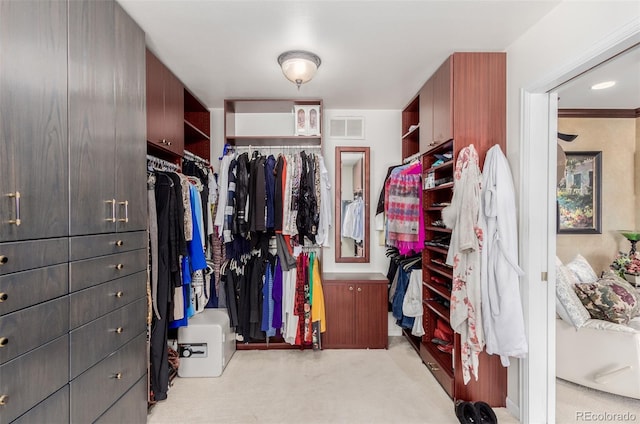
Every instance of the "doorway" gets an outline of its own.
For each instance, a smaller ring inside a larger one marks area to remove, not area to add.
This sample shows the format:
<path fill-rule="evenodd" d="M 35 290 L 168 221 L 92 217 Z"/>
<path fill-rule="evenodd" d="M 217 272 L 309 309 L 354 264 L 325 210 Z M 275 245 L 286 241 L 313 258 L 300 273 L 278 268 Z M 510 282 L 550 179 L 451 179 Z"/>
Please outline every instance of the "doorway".
<path fill-rule="evenodd" d="M 528 274 L 524 281 L 522 294 L 529 337 L 529 356 L 520 362 L 519 377 L 520 409 L 519 414 L 521 422 L 556 422 L 555 317 L 556 196 L 558 102 L 557 89 L 561 84 L 578 77 L 587 71 L 637 44 L 640 36 L 637 31 L 624 35 L 621 29 L 621 34 L 615 34 L 567 68 L 572 70 L 523 90 L 521 98 L 522 122 L 522 134 L 519 158 L 521 175 L 519 189 L 519 223 L 521 264 Z"/>

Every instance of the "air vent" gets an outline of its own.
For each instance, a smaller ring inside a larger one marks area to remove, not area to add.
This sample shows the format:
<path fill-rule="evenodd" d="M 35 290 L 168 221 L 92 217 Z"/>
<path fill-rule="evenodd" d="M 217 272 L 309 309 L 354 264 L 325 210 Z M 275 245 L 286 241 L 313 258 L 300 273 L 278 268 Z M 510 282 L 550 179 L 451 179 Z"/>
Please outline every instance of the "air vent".
<path fill-rule="evenodd" d="M 330 119 L 330 127 L 329 136 L 333 138 L 344 139 L 364 139 L 364 117 L 338 117 Z"/>

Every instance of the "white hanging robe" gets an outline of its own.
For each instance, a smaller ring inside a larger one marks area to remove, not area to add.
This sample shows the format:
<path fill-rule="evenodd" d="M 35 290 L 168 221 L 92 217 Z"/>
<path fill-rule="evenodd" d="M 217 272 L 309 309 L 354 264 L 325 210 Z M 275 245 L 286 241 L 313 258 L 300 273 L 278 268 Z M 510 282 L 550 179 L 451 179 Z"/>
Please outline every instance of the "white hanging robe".
<path fill-rule="evenodd" d="M 478 163 L 478 154 L 472 144 L 459 151 L 454 174 L 454 191 L 451 204 L 442 211 L 442 218 L 447 227 L 453 229 L 446 263 L 453 266 L 453 280 L 450 304 L 450 324 L 453 330 L 461 335 L 461 356 L 463 380 L 465 384 L 469 383 L 472 374 L 478 380 L 479 355 L 484 346 L 484 337 L 481 314 L 481 252 L 484 226 L 483 217 L 480 210 L 481 175 Z"/>
<path fill-rule="evenodd" d="M 487 153 L 484 166 L 482 189 L 483 212 L 486 223 L 485 242 L 482 253 L 484 270 L 482 281 L 482 311 L 487 353 L 500 355 L 502 366 L 509 366 L 509 356 L 523 358 L 528 351 L 519 286 L 519 276 L 524 274 L 518 264 L 518 248 L 515 193 L 509 163 L 498 145 L 494 145 Z"/>

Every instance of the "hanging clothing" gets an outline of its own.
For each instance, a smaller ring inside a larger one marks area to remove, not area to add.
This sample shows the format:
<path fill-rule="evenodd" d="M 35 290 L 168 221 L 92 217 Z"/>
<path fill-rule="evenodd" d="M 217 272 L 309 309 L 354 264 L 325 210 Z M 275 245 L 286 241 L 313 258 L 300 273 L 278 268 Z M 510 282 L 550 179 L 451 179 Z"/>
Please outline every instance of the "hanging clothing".
<path fill-rule="evenodd" d="M 362 197 L 358 197 L 350 202 L 345 209 L 344 213 L 344 217 L 342 225 L 342 237 L 352 238 L 358 243 L 362 241 L 364 237 L 364 228 L 365 224 L 364 219 L 364 208 L 365 206 Z"/>
<path fill-rule="evenodd" d="M 416 253 L 421 252 L 424 246 L 424 229 L 422 225 L 422 196 L 421 163 L 414 163 L 393 169 L 386 184 L 385 195 L 385 214 L 387 218 L 387 245 L 397 247 L 401 254 L 407 254 L 412 251 Z"/>
<path fill-rule="evenodd" d="M 318 245 L 327 247 L 330 246 L 330 230 L 332 223 L 331 186 L 329 174 L 324 162 L 323 156 L 319 156 L 320 192 L 320 207 L 318 225 L 318 229 L 316 239 Z"/>
<path fill-rule="evenodd" d="M 485 226 L 480 203 L 481 175 L 478 163 L 478 155 L 473 145 L 462 148 L 459 153 L 454 174 L 454 189 L 451 205 L 442 210 L 442 218 L 447 227 L 452 229 L 451 239 L 446 262 L 453 267 L 453 278 L 450 305 L 450 323 L 453 330 L 461 335 L 461 355 L 463 380 L 465 384 L 469 383 L 472 374 L 478 380 L 479 353 L 484 349 L 484 336 L 482 322 L 481 299 L 481 251 Z"/>
<path fill-rule="evenodd" d="M 518 248 L 515 192 L 509 164 L 499 145 L 494 145 L 487 153 L 484 166 L 482 189 L 483 212 L 486 223 L 485 241 L 482 251 L 483 276 L 482 283 L 482 313 L 487 353 L 500 355 L 503 367 L 509 366 L 509 356 L 521 358 L 525 356 L 528 350 L 519 286 L 519 279 L 524 273 L 518 265 Z"/>
<path fill-rule="evenodd" d="M 326 331 L 326 323 L 325 310 L 324 297 L 321 278 L 318 258 L 314 256 L 313 261 L 312 283 L 311 296 L 312 294 L 311 305 L 311 318 L 312 322 L 320 322 L 320 332 L 322 333 Z"/>
<path fill-rule="evenodd" d="M 410 274 L 409 281 L 403 301 L 402 306 L 403 315 L 414 318 L 414 323 L 411 330 L 411 334 L 418 337 L 422 337 L 425 333 L 422 322 L 423 311 L 422 294 L 422 269 L 413 269 Z"/>
<path fill-rule="evenodd" d="M 229 181 L 229 171 L 230 165 L 233 159 L 232 155 L 227 155 L 222 158 L 220 163 L 218 188 L 219 192 L 217 209 L 215 217 L 214 224 L 218 229 L 218 236 L 223 237 L 223 233 L 228 195 L 227 197 Z"/>

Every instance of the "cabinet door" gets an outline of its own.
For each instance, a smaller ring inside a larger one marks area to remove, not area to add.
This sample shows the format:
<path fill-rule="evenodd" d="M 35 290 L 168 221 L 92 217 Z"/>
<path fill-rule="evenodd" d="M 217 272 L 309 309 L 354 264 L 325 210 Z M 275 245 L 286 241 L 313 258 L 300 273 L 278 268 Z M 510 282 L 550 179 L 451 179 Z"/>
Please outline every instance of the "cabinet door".
<path fill-rule="evenodd" d="M 67 139 L 67 2 L 44 2 L 36 1 L 0 1 L 0 54 L 1 59 L 0 80 L 0 201 L 0 241 L 9 241 L 63 236 L 68 235 Z M 15 195 L 16 191 L 20 193 L 19 199 Z M 15 222 L 19 217 L 20 225 Z"/>
<path fill-rule="evenodd" d="M 421 89 L 419 96 L 420 133 L 419 144 L 419 152 L 426 152 L 429 148 L 433 146 L 433 108 L 434 86 L 434 79 L 430 78 Z"/>
<path fill-rule="evenodd" d="M 184 87 L 180 81 L 165 67 L 164 78 L 164 109 L 165 137 L 167 141 L 167 148 L 178 155 L 182 156 L 184 148 Z"/>
<path fill-rule="evenodd" d="M 163 139 L 164 125 L 164 93 L 163 82 L 164 66 L 150 51 L 146 50 L 146 90 L 147 136 L 147 141 L 155 144 L 162 145 L 161 140 Z"/>
<path fill-rule="evenodd" d="M 355 287 L 355 283 L 347 281 L 323 281 L 323 292 L 325 300 L 326 332 L 322 334 L 322 342 L 323 348 L 353 348 L 355 339 L 354 336 L 355 332 L 354 323 L 355 312 L 354 307 Z"/>
<path fill-rule="evenodd" d="M 115 69 L 116 133 L 116 159 L 115 163 L 117 214 L 117 231 L 127 231 L 142 230 L 146 228 L 147 212 L 146 168 L 145 115 L 145 34 L 117 3 L 115 13 L 115 55 L 116 65 Z"/>
<path fill-rule="evenodd" d="M 69 128 L 70 150 L 70 234 L 75 235 L 115 231 L 115 135 L 114 50 L 114 2 L 82 0 L 69 2 Z"/>
<path fill-rule="evenodd" d="M 433 76 L 434 80 L 433 95 L 433 137 L 435 142 L 439 144 L 453 138 L 452 125 L 452 75 L 452 59 L 451 57 L 443 63 Z"/>
<path fill-rule="evenodd" d="M 387 286 L 386 281 L 382 283 L 378 282 L 365 283 L 360 281 L 356 286 L 355 303 L 355 309 L 356 313 L 355 320 L 355 343 L 357 347 L 366 348 L 386 348 L 388 344 L 388 324 L 387 301 Z"/>

